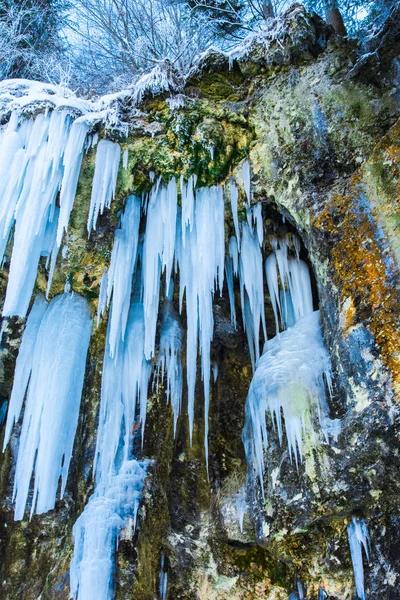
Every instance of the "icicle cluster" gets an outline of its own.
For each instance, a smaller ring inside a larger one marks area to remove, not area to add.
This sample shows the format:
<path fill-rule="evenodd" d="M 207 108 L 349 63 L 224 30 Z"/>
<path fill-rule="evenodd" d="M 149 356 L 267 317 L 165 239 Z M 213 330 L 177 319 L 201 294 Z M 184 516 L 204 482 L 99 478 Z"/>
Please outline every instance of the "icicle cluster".
<path fill-rule="evenodd" d="M 9 441 L 13 425 L 19 419 L 26 390 L 27 394 L 20 438 L 14 483 L 15 519 L 19 520 L 23 518 L 28 497 L 31 479 L 34 472 L 34 488 L 31 513 L 42 513 L 54 508 L 59 481 L 61 476 L 61 498 L 65 489 L 78 419 L 91 326 L 91 320 L 87 301 L 78 295 L 66 293 L 54 298 L 49 305 L 41 296 L 37 297 L 28 318 L 17 361 L 6 427 L 4 448 Z"/>
<path fill-rule="evenodd" d="M 352 521 L 348 526 L 347 530 L 354 575 L 357 597 L 358 600 L 365 600 L 364 581 L 364 575 L 362 551 L 364 549 L 367 560 L 369 559 L 369 536 L 366 522 L 356 517 L 353 517 Z"/>
<path fill-rule="evenodd" d="M 319 312 L 313 310 L 310 278 L 307 265 L 299 259 L 299 241 L 294 235 L 283 239 L 272 239 L 273 254 L 266 260 L 266 276 L 277 325 L 277 336 L 266 343 L 264 353 L 260 359 L 251 384 L 246 403 L 246 414 L 243 438 L 247 458 L 250 464 L 255 464 L 263 492 L 264 450 L 268 445 L 266 414 L 270 414 L 277 429 L 280 445 L 283 441 L 283 424 L 284 420 L 290 459 L 298 463 L 302 458 L 303 436 L 306 427 L 313 441 L 315 434 L 314 415 L 318 415 L 321 428 L 326 440 L 338 433 L 338 421 L 330 420 L 325 388 L 331 389 L 331 368 L 329 356 L 323 343 L 319 322 Z M 279 334 L 278 323 L 278 313 L 286 330 Z M 294 249 L 296 256 L 289 256 L 290 247 Z"/>

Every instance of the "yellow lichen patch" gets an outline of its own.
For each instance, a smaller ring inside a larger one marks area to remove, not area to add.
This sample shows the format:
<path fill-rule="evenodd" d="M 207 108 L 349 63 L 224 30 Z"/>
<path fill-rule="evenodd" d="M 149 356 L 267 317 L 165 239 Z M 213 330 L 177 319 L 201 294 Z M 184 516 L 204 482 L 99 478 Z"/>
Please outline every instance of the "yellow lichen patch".
<path fill-rule="evenodd" d="M 348 297 L 353 299 L 352 318 L 355 322 L 364 324 L 372 333 L 383 361 L 390 371 L 396 391 L 400 394 L 400 361 L 399 352 L 400 344 L 398 310 L 399 296 L 391 278 L 393 274 L 379 222 L 366 198 L 360 199 L 360 178 L 358 174 L 352 178 L 348 193 L 334 193 L 322 212 L 312 221 L 315 227 L 329 235 L 332 243 L 332 258 L 330 266 L 333 270 L 332 277 L 340 295 L 339 301 L 343 305 Z"/>
<path fill-rule="evenodd" d="M 354 304 L 353 297 L 347 297 L 342 305 L 342 309 L 340 313 L 340 324 L 342 329 L 345 333 L 345 335 L 348 333 L 351 326 L 354 325 L 355 319 L 356 310 Z"/>

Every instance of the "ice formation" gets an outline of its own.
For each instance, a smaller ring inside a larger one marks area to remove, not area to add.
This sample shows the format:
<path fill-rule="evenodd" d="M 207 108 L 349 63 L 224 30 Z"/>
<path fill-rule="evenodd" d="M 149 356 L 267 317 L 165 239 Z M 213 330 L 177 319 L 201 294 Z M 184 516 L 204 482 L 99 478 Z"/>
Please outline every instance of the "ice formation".
<path fill-rule="evenodd" d="M 240 289 L 243 323 L 248 338 L 249 348 L 253 369 L 254 370 L 258 362 L 260 354 L 260 326 L 261 324 L 265 340 L 267 339 L 264 306 L 264 293 L 262 255 L 257 234 L 247 223 L 243 223 L 242 230 L 242 237 L 239 262 Z"/>
<path fill-rule="evenodd" d="M 75 193 L 72 178 L 78 179 L 80 163 L 75 160 L 79 150 L 76 132 L 78 128 L 67 110 L 55 110 L 49 114 L 38 114 L 34 120 L 26 119 L 20 122 L 14 113 L 11 118 L 0 142 L 0 207 L 0 252 L 2 260 L 12 227 L 15 223 L 14 238 L 7 290 L 3 311 L 4 316 L 25 316 L 30 302 L 40 256 L 52 254 L 52 263 L 55 259 L 61 239 L 55 240 L 55 229 L 63 231 L 67 224 Z M 56 197 L 61 187 L 60 211 L 56 206 Z M 71 163 L 75 163 L 75 169 L 71 168 Z M 69 194 L 64 193 L 68 188 Z"/>
<path fill-rule="evenodd" d="M 180 307 L 182 311 L 183 297 L 186 292 L 187 340 L 187 359 L 188 409 L 190 436 L 192 440 L 194 416 L 194 399 L 198 345 L 201 353 L 201 371 L 204 388 L 205 448 L 207 466 L 208 464 L 208 417 L 210 386 L 210 348 L 213 335 L 213 297 L 218 288 L 222 293 L 225 257 L 224 228 L 224 205 L 222 188 L 218 186 L 197 189 L 192 222 L 182 229 L 181 220 L 177 219 L 180 226 L 177 233 L 176 256 L 179 267 L 180 289 Z"/>
<path fill-rule="evenodd" d="M 133 519 L 135 528 L 142 489 L 149 461 L 137 461 L 132 459 L 122 462 L 118 474 L 114 476 L 106 483 L 98 485 L 81 515 L 76 522 L 73 528 L 74 546 L 74 553 L 70 568 L 70 585 L 71 597 L 75 600 L 110 600 L 114 595 L 114 573 L 115 555 L 118 545 L 118 540 L 120 531 L 129 519 Z"/>
<path fill-rule="evenodd" d="M 155 375 L 157 382 L 157 387 L 164 379 L 165 373 L 167 378 L 166 395 L 167 401 L 171 402 L 174 418 L 174 436 L 176 431 L 177 420 L 181 410 L 182 398 L 182 385 L 183 381 L 182 368 L 182 358 L 183 332 L 179 322 L 178 316 L 175 312 L 170 300 L 166 300 L 163 309 L 163 316 L 161 324 L 161 330 L 159 352 Z"/>
<path fill-rule="evenodd" d="M 7 424 L 8 439 L 13 422 L 18 418 L 26 388 L 28 388 L 23 421 L 19 444 L 14 483 L 15 520 L 23 519 L 32 475 L 34 471 L 34 486 L 31 515 L 35 512 L 39 514 L 54 508 L 60 476 L 62 480 L 60 496 L 64 494 L 78 419 L 91 326 L 91 320 L 87 301 L 76 294 L 66 293 L 54 298 L 47 308 L 42 298 L 36 300 L 27 323 L 13 386 L 12 401 Z"/>
<path fill-rule="evenodd" d="M 147 359 L 154 357 L 156 328 L 159 304 L 161 276 L 165 271 L 165 287 L 167 295 L 174 262 L 175 239 L 177 218 L 177 187 L 174 177 L 166 187 L 159 182 L 152 188 L 147 208 L 146 228 L 143 251 L 143 296 L 145 327 L 145 355 Z"/>
<path fill-rule="evenodd" d="M 285 427 L 290 459 L 298 463 L 302 458 L 304 429 L 308 430 L 311 439 L 315 440 L 315 415 L 319 416 L 319 423 L 326 441 L 338 434 L 339 421 L 330 419 L 326 391 L 331 389 L 331 368 L 329 355 L 324 345 L 319 322 L 319 311 L 313 311 L 310 279 L 307 265 L 299 259 L 297 239 L 273 240 L 274 254 L 267 259 L 266 271 L 268 285 L 276 319 L 279 311 L 284 325 L 287 329 L 265 344 L 264 353 L 261 357 L 251 383 L 246 403 L 246 414 L 243 438 L 248 462 L 255 465 L 263 492 L 264 449 L 268 447 L 268 437 L 266 421 L 266 413 L 270 414 L 277 429 L 280 445 L 283 441 L 283 421 Z M 289 257 L 289 248 L 294 248 L 295 257 Z"/>
<path fill-rule="evenodd" d="M 91 230 L 96 228 L 97 219 L 99 214 L 103 214 L 105 208 L 110 208 L 111 202 L 114 197 L 115 193 L 117 178 L 121 152 L 119 144 L 106 140 L 101 140 L 98 145 L 96 154 L 94 175 L 92 185 L 92 192 L 87 227 L 89 235 Z"/>
<path fill-rule="evenodd" d="M 366 521 L 353 516 L 352 522 L 348 526 L 347 530 L 354 575 L 357 597 L 358 600 L 365 600 L 364 581 L 364 575 L 362 551 L 364 549 L 367 560 L 369 559 L 369 536 Z"/>
<path fill-rule="evenodd" d="M 126 205 L 124 213 L 121 218 L 120 227 L 115 231 L 113 248 L 111 258 L 110 266 L 107 277 L 107 305 L 112 301 L 109 326 L 108 347 L 111 357 L 115 356 L 117 345 L 124 338 L 131 298 L 132 284 L 137 259 L 141 210 L 141 199 L 135 196 L 129 196 Z M 104 312 L 104 296 L 102 295 L 100 312 Z"/>
<path fill-rule="evenodd" d="M 167 596 L 168 577 L 168 573 L 165 567 L 165 554 L 166 553 L 162 552 L 161 559 L 160 571 L 159 576 L 159 592 L 160 600 L 166 600 Z"/>
<path fill-rule="evenodd" d="M 235 497 L 235 506 L 238 518 L 240 532 L 243 533 L 244 517 L 248 510 L 248 506 L 246 500 L 246 489 L 244 485 L 237 493 Z"/>

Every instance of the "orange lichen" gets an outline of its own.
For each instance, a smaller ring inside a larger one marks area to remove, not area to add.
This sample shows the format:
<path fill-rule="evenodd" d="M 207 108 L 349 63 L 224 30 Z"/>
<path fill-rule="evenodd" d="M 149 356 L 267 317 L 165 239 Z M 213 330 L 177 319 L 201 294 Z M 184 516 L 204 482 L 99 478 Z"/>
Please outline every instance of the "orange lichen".
<path fill-rule="evenodd" d="M 399 295 L 391 279 L 383 246 L 378 235 L 378 218 L 371 212 L 364 214 L 359 203 L 359 174 L 352 179 L 349 193 L 335 193 L 330 199 L 325 208 L 313 222 L 316 228 L 329 233 L 332 241 L 332 254 L 333 280 L 339 291 L 341 304 L 351 296 L 353 303 L 353 319 L 364 324 L 371 332 L 380 351 L 382 359 L 390 371 L 396 391 L 400 392 L 400 343 L 398 310 L 399 302 Z"/>

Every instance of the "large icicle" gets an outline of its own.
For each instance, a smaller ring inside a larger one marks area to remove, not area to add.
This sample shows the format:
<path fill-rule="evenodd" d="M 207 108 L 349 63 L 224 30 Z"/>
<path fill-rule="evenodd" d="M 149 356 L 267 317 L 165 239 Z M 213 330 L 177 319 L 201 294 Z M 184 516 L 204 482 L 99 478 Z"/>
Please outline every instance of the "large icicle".
<path fill-rule="evenodd" d="M 205 441 L 206 461 L 208 466 L 208 418 L 210 383 L 210 347 L 213 335 L 213 315 L 212 304 L 214 293 L 218 288 L 222 291 L 224 272 L 224 205 L 222 188 L 215 186 L 214 187 L 198 189 L 196 193 L 194 219 L 193 228 L 187 227 L 185 234 L 186 244 L 183 248 L 183 232 L 179 232 L 177 236 L 177 261 L 179 265 L 180 277 L 180 306 L 182 307 L 183 296 L 186 289 L 187 333 L 187 364 L 188 404 L 190 439 L 192 439 L 194 412 L 194 395 L 195 387 L 198 341 L 200 346 L 202 379 L 204 384 L 205 420 Z"/>
<path fill-rule="evenodd" d="M 73 122 L 64 155 L 64 173 L 60 195 L 60 215 L 57 233 L 57 246 L 60 247 L 64 233 L 67 229 L 70 213 L 72 209 L 75 197 L 86 138 L 89 129 L 89 125 L 85 117 L 80 117 Z"/>
<path fill-rule="evenodd" d="M 103 214 L 104 208 L 110 208 L 111 202 L 114 197 L 115 193 L 121 150 L 118 143 L 114 143 L 108 140 L 101 140 L 98 145 L 96 154 L 94 175 L 92 185 L 92 189 L 91 200 L 88 219 L 87 228 L 89 235 L 92 229 L 96 230 L 96 225 L 99 213 Z"/>
<path fill-rule="evenodd" d="M 177 315 L 174 310 L 170 301 L 166 299 L 163 309 L 163 316 L 161 326 L 161 330 L 159 354 L 155 375 L 157 382 L 157 387 L 163 381 L 165 372 L 167 379 L 166 395 L 167 401 L 171 401 L 174 418 L 174 436 L 176 431 L 177 420 L 181 410 L 182 396 L 182 348 L 183 344 L 182 340 L 183 334 Z"/>
<path fill-rule="evenodd" d="M 264 304 L 264 294 L 263 273 L 262 256 L 258 238 L 256 233 L 254 233 L 247 223 L 243 223 L 242 230 L 242 238 L 239 265 L 240 285 L 241 301 L 244 327 L 248 338 L 249 348 L 253 369 L 254 370 L 258 362 L 260 354 L 260 324 L 261 322 L 265 340 L 267 339 L 266 330 Z"/>
<path fill-rule="evenodd" d="M 128 196 L 124 213 L 121 219 L 120 228 L 115 231 L 110 267 L 107 277 L 107 305 L 109 305 L 112 297 L 112 305 L 110 315 L 108 342 L 108 349 L 111 357 L 114 357 L 119 341 L 124 339 L 125 332 L 131 298 L 133 276 L 135 271 L 139 238 L 139 232 L 141 209 L 141 199 L 135 196 Z"/>
<path fill-rule="evenodd" d="M 54 111 L 48 116 L 39 114 L 31 126 L 23 122 L 13 134 L 15 141 L 15 136 L 19 136 L 20 147 L 15 154 L 11 170 L 9 185 L 5 184 L 0 211 L 0 221 L 3 249 L 9 235 L 12 224 L 15 219 L 15 232 L 6 297 L 3 310 L 3 316 L 17 315 L 22 317 L 26 315 L 35 281 L 40 254 L 49 254 L 54 249 L 54 233 L 59 213 L 55 206 L 56 197 L 62 181 L 64 172 L 63 161 L 64 153 L 70 134 L 71 118 L 66 111 Z M 49 249 L 50 237 L 52 247 Z M 19 146 L 15 142 L 14 149 Z M 9 136 L 2 143 L 6 143 Z"/>
<path fill-rule="evenodd" d="M 61 476 L 61 498 L 65 489 L 79 412 L 86 360 L 91 328 L 91 320 L 87 301 L 78 295 L 65 293 L 53 299 L 42 318 L 38 332 L 32 362 L 32 373 L 29 383 L 22 428 L 20 438 L 14 485 L 15 520 L 23 519 L 32 474 L 34 470 L 34 489 L 31 512 L 43 513 L 54 508 L 59 481 Z M 26 372 L 21 369 L 20 378 L 15 382 L 17 386 L 15 394 L 21 398 L 23 384 L 27 381 Z M 32 327 L 27 332 L 28 338 L 26 346 L 33 347 L 32 331 L 35 327 L 31 321 Z"/>
<path fill-rule="evenodd" d="M 364 574 L 362 552 L 363 547 L 368 561 L 369 557 L 369 536 L 366 522 L 356 517 L 353 517 L 352 521 L 348 526 L 347 531 L 354 574 L 357 596 L 358 600 L 365 600 L 364 581 Z"/>
<path fill-rule="evenodd" d="M 173 266 L 177 215 L 177 187 L 174 177 L 166 187 L 159 182 L 154 186 L 150 196 L 147 211 L 146 229 L 143 252 L 143 264 L 144 286 L 143 299 L 145 323 L 145 355 L 148 360 L 154 356 L 156 328 L 158 313 L 161 275 L 165 270 L 166 293 L 167 295 Z"/>
<path fill-rule="evenodd" d="M 250 464 L 255 464 L 263 491 L 264 450 L 268 445 L 266 422 L 266 412 L 270 414 L 277 428 L 280 444 L 283 439 L 283 415 L 290 458 L 298 464 L 298 458 L 302 459 L 303 429 L 308 429 L 312 439 L 315 439 L 315 414 L 319 417 L 320 426 L 327 443 L 331 436 L 336 437 L 339 431 L 339 421 L 329 419 L 329 408 L 326 396 L 326 388 L 331 392 L 331 368 L 329 355 L 323 343 L 318 311 L 313 312 L 311 283 L 307 265 L 299 259 L 299 239 L 291 234 L 282 239 L 271 238 L 274 253 L 266 260 L 266 276 L 278 330 L 278 310 L 284 327 L 289 328 L 265 344 L 264 353 L 260 359 L 250 387 L 246 403 L 246 415 L 243 436 L 247 459 Z M 290 247 L 295 251 L 295 258 L 289 255 Z"/>
<path fill-rule="evenodd" d="M 127 461 L 131 456 L 132 431 L 135 423 L 136 403 L 140 404 L 140 415 L 143 437 L 146 417 L 147 395 L 151 369 L 151 364 L 144 357 L 144 324 L 143 305 L 138 301 L 131 304 L 124 340 L 120 339 L 113 358 L 107 349 L 110 348 L 109 340 L 112 330 L 112 321 L 110 320 L 107 333 L 106 350 L 103 365 L 100 411 L 94 467 L 96 483 L 105 482 L 118 473 L 120 455 Z"/>
<path fill-rule="evenodd" d="M 108 483 L 99 485 L 90 499 L 83 512 L 76 522 L 73 528 L 74 546 L 74 553 L 70 568 L 70 587 L 71 595 L 74 600 L 110 600 L 114 595 L 114 572 L 115 554 L 118 544 L 119 532 L 131 518 L 135 528 L 142 489 L 149 461 L 138 461 L 131 459 L 123 462 L 118 473 Z"/>
<path fill-rule="evenodd" d="M 23 336 L 16 363 L 12 391 L 8 410 L 5 434 L 4 439 L 3 452 L 9 441 L 14 423 L 18 421 L 21 411 L 30 376 L 33 366 L 35 345 L 40 325 L 47 307 L 47 303 L 43 297 L 39 294 L 36 298 L 28 317 L 26 327 Z"/>

